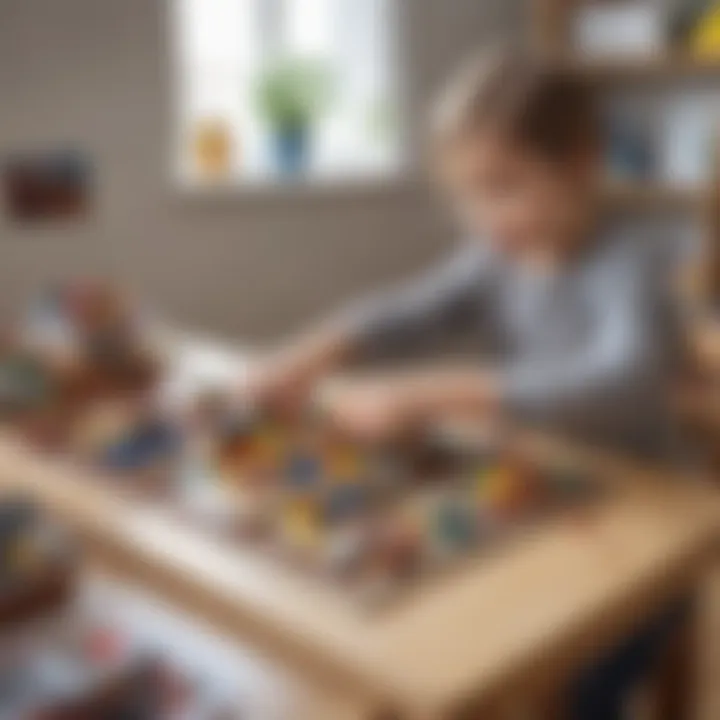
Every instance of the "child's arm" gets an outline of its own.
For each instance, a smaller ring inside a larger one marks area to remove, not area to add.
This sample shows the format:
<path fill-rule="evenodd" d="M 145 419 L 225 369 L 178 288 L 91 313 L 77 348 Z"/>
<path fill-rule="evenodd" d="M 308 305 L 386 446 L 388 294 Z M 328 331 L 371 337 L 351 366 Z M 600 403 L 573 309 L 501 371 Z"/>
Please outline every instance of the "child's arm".
<path fill-rule="evenodd" d="M 668 390 L 674 353 L 667 325 L 662 280 L 647 267 L 618 257 L 616 262 L 609 265 L 596 288 L 592 304 L 593 319 L 589 322 L 587 343 L 566 355 L 550 360 L 527 360 L 490 370 L 478 367 L 442 368 L 395 378 L 379 387 L 362 389 L 347 403 L 342 397 L 332 410 L 338 423 L 361 435 L 380 435 L 399 430 L 402 426 L 447 415 L 480 416 L 490 413 L 503 413 L 523 421 L 555 426 L 591 423 L 607 428 L 624 419 L 637 408 L 660 399 Z"/>
<path fill-rule="evenodd" d="M 444 368 L 422 372 L 356 382 L 344 387 L 336 388 L 334 393 L 324 396 L 323 403 L 325 415 L 337 427 L 349 435 L 370 442 L 387 439 L 414 427 L 424 427 L 428 422 L 449 416 L 478 417 L 492 411 L 498 404 L 495 375 L 472 368 Z"/>
<path fill-rule="evenodd" d="M 525 420 L 554 424 L 588 423 L 608 427 L 625 418 L 641 405 L 658 401 L 669 393 L 682 338 L 676 334 L 667 273 L 643 248 L 623 246 L 611 254 L 596 274 L 593 286 L 588 293 L 592 316 L 588 324 L 588 337 L 585 344 L 555 361 L 521 362 L 502 369 L 499 375 L 499 394 L 507 411 Z"/>
<path fill-rule="evenodd" d="M 480 250 L 471 248 L 455 255 L 448 263 L 416 280 L 390 292 L 372 297 L 289 343 L 272 357 L 264 361 L 251 381 L 257 393 L 264 397 L 294 404 L 305 396 L 318 380 L 356 358 L 410 351 L 433 338 L 437 332 L 466 324 L 480 306 L 480 297 L 487 266 Z"/>
<path fill-rule="evenodd" d="M 487 294 L 494 267 L 489 255 L 477 242 L 456 253 L 444 264 L 417 278 L 381 294 L 373 295 L 350 308 L 344 317 L 353 337 L 356 354 L 365 357 L 387 357 L 412 354 L 454 331 L 465 329 L 476 320 L 487 300 Z"/>

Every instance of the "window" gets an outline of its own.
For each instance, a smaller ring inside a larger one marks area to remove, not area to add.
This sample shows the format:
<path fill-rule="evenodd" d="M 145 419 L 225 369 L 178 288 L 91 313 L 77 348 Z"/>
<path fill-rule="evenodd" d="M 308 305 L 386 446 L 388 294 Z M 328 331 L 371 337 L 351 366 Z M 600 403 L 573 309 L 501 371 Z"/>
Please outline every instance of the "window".
<path fill-rule="evenodd" d="M 181 179 L 195 185 L 220 182 L 272 182 L 286 178 L 325 179 L 372 177 L 392 173 L 401 162 L 393 14 L 395 0 L 174 0 L 177 80 L 176 87 L 177 136 L 176 169 Z"/>

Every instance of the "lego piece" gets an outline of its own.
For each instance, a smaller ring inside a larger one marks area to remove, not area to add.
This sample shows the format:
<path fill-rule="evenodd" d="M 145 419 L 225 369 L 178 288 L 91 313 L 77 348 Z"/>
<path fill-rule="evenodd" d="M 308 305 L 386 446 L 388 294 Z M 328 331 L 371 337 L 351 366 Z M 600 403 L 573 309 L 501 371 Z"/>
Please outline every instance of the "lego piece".
<path fill-rule="evenodd" d="M 468 499 L 461 495 L 451 496 L 439 498 L 434 508 L 434 517 L 433 528 L 435 548 L 443 554 L 465 551 L 474 546 L 478 538 L 478 521 L 476 509 Z"/>
<path fill-rule="evenodd" d="M 143 420 L 136 426 L 127 428 L 127 434 L 101 451 L 101 463 L 107 467 L 119 470 L 135 470 L 145 468 L 170 458 L 179 448 L 180 440 L 177 430 L 170 425 L 157 418 Z"/>
<path fill-rule="evenodd" d="M 327 473 L 329 478 L 337 482 L 349 482 L 356 481 L 362 477 L 365 467 L 364 459 L 359 449 L 347 444 L 333 444 L 326 452 L 325 462 Z"/>
<path fill-rule="evenodd" d="M 319 546 L 321 539 L 321 525 L 316 508 L 310 502 L 295 500 L 285 504 L 281 512 L 281 529 L 282 537 L 291 549 L 303 551 L 315 549 Z"/>
<path fill-rule="evenodd" d="M 324 500 L 324 511 L 327 521 L 333 523 L 339 522 L 359 515 L 368 509 L 369 501 L 368 488 L 366 484 L 358 482 L 331 485 L 327 490 Z"/>
<path fill-rule="evenodd" d="M 284 475 L 286 484 L 288 488 L 294 491 L 307 491 L 316 488 L 319 484 L 323 477 L 323 469 L 322 464 L 318 457 L 311 453 L 306 451 L 296 449 L 290 452 L 285 464 Z"/>

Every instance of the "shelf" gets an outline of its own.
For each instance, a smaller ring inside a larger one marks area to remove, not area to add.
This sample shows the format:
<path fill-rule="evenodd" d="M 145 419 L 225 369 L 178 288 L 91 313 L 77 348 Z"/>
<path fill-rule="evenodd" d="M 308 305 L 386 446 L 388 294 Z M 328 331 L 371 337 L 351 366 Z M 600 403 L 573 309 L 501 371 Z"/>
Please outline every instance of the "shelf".
<path fill-rule="evenodd" d="M 654 81 L 658 82 L 682 79 L 712 77 L 720 79 L 720 57 L 697 58 L 679 55 L 631 59 L 627 58 L 586 60 L 576 58 L 566 61 L 567 68 L 575 72 L 581 72 L 599 82 L 640 81 Z"/>
<path fill-rule="evenodd" d="M 604 200 L 606 204 L 614 207 L 625 208 L 684 210 L 702 209 L 707 198 L 707 193 L 701 188 L 676 187 L 641 183 L 609 183 L 604 191 Z"/>

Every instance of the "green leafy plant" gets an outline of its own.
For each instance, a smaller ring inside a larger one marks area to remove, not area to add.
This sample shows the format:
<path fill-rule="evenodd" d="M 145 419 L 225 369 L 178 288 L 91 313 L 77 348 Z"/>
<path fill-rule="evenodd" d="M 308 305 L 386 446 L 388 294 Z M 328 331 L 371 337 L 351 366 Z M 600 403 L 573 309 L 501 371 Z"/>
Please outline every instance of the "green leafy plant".
<path fill-rule="evenodd" d="M 322 62 L 300 58 L 285 58 L 267 67 L 259 76 L 256 88 L 256 100 L 259 111 L 271 127 L 278 132 L 289 132 L 308 129 L 319 118 L 326 109 L 331 99 L 331 78 L 327 68 Z"/>

